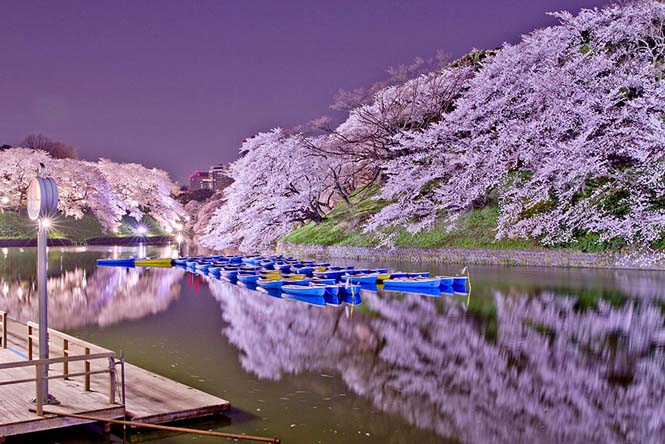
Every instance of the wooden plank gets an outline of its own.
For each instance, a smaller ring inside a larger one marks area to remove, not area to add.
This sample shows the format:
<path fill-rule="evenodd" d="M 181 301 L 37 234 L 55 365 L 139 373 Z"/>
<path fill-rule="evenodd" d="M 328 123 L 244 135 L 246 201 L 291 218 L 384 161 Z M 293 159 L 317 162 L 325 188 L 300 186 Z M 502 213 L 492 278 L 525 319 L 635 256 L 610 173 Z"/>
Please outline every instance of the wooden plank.
<path fill-rule="evenodd" d="M 220 414 L 231 408 L 229 402 L 133 365 L 125 363 L 127 415 L 134 419 L 153 424 Z M 122 406 L 110 403 L 114 395 L 110 391 L 110 383 L 113 378 L 101 376 L 90 378 L 90 391 L 86 392 L 85 376 L 80 376 L 83 370 L 88 369 L 93 372 L 108 371 L 110 363 L 103 359 L 113 356 L 113 352 L 59 357 L 48 360 L 49 364 L 69 362 L 80 367 L 80 372 L 67 367 L 71 379 L 51 379 L 48 391 L 62 403 L 58 406 L 44 406 L 46 410 L 114 419 L 122 417 L 125 411 Z M 72 418 L 39 417 L 34 412 L 35 383 L 0 385 L 0 437 L 46 430 L 84 423 Z M 27 354 L 26 325 L 12 320 L 8 320 L 8 349 L 0 349 L 0 380 L 34 379 L 34 365 L 45 360 L 26 361 L 19 354 Z M 50 335 L 61 343 L 64 337 L 70 344 L 74 341 L 87 345 L 94 351 L 107 349 L 49 330 Z M 49 374 L 49 378 L 58 377 L 54 371 Z M 89 366 L 84 365 L 89 361 Z"/>

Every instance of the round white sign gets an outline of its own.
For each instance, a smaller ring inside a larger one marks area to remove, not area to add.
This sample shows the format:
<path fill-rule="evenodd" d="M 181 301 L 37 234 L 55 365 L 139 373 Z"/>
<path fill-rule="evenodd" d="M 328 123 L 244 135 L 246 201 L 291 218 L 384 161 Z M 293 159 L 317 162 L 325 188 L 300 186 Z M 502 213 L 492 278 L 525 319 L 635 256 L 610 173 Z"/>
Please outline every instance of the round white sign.
<path fill-rule="evenodd" d="M 27 207 L 29 217 L 33 220 L 54 214 L 57 211 L 58 197 L 57 187 L 54 180 L 50 178 L 45 178 L 37 177 L 32 180 L 29 186 L 27 194 Z"/>

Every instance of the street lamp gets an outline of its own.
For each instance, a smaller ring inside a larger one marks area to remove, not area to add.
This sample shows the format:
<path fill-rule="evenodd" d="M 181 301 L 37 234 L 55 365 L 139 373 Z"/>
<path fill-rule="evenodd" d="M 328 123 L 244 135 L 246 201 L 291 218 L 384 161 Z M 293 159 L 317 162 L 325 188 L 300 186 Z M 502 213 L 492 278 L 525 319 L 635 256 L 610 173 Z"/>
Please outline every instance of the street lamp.
<path fill-rule="evenodd" d="M 48 341 L 48 312 L 47 289 L 47 247 L 48 229 L 51 224 L 50 217 L 57 212 L 58 200 L 58 192 L 56 182 L 51 178 L 45 177 L 46 171 L 44 164 L 40 163 L 40 168 L 38 174 L 30 183 L 27 194 L 27 204 L 28 214 L 31 220 L 38 220 L 37 259 L 37 274 L 39 301 L 39 356 L 40 360 L 49 358 Z M 48 365 L 38 365 L 37 395 L 36 404 L 37 414 L 41 416 L 43 412 L 43 405 L 48 404 L 50 400 L 48 393 Z M 57 403 L 53 397 L 53 403 Z"/>

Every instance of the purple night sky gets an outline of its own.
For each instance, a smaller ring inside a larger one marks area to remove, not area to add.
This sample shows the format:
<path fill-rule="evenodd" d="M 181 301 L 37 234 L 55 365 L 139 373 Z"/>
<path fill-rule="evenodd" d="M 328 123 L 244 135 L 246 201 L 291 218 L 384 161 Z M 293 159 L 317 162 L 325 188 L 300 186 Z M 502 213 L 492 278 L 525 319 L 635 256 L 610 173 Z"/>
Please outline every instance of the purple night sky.
<path fill-rule="evenodd" d="M 166 169 L 175 179 L 183 181 L 191 171 L 235 159 L 242 139 L 275 126 L 291 127 L 327 113 L 336 90 L 363 87 L 384 77 L 386 67 L 412 62 L 417 56 L 430 57 L 439 49 L 458 57 L 474 48 L 492 48 L 519 40 L 521 34 L 556 21 L 544 13 L 564 9 L 572 11 L 609 3 L 601 0 L 519 0 L 317 1 L 50 1 L 3 0 L 2 5 L 0 91 L 0 143 L 18 144 L 29 133 L 40 133 L 78 147 L 80 157 L 93 160 L 102 156 Z"/>

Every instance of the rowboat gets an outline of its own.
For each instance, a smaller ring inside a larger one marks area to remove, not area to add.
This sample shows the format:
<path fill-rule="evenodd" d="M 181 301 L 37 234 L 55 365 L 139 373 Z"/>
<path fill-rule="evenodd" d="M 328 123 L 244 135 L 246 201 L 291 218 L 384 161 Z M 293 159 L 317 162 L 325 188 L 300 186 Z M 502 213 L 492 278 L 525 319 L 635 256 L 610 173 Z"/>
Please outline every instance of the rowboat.
<path fill-rule="evenodd" d="M 336 271 L 326 270 L 328 271 L 315 271 L 313 272 L 313 276 L 320 278 L 329 279 L 334 279 L 336 280 L 342 277 L 345 273 L 345 271 L 338 270 Z"/>
<path fill-rule="evenodd" d="M 360 295 L 360 291 L 352 291 L 354 292 L 346 293 L 340 293 L 340 296 L 343 301 L 347 304 L 352 305 L 359 305 L 363 302 Z"/>
<path fill-rule="evenodd" d="M 222 270 L 220 275 L 230 279 L 232 279 L 237 278 L 237 277 L 239 273 L 237 270 Z"/>
<path fill-rule="evenodd" d="M 125 258 L 123 259 L 97 259 L 97 266 L 109 266 L 124 267 L 128 267 L 133 268 L 135 265 L 135 258 Z"/>
<path fill-rule="evenodd" d="M 418 278 L 420 277 L 427 278 L 431 275 L 430 274 L 429 272 L 417 272 L 413 273 L 407 273 L 407 277 L 412 278 Z"/>
<path fill-rule="evenodd" d="M 282 277 L 285 279 L 298 280 L 303 280 L 307 278 L 307 276 L 303 274 L 282 274 Z"/>
<path fill-rule="evenodd" d="M 326 302 L 323 296 L 315 296 L 291 294 L 283 293 L 287 300 L 292 300 L 320 307 L 326 307 Z"/>
<path fill-rule="evenodd" d="M 443 276 L 437 276 L 437 278 L 441 279 L 441 283 L 440 286 L 444 287 L 452 287 L 454 284 L 454 279 L 453 277 Z"/>
<path fill-rule="evenodd" d="M 355 284 L 376 284 L 378 276 L 378 274 L 367 274 L 351 275 L 347 274 L 342 276 L 342 282 L 347 282 L 348 281 Z"/>
<path fill-rule="evenodd" d="M 439 288 L 429 287 L 385 287 L 384 290 L 386 292 L 394 292 L 415 294 L 431 296 L 436 297 L 440 297 L 441 293 L 442 293 Z"/>
<path fill-rule="evenodd" d="M 305 286 L 309 286 L 313 279 L 309 278 L 306 277 L 302 279 L 283 279 L 284 283 L 289 283 L 290 285 Z"/>
<path fill-rule="evenodd" d="M 458 286 L 462 286 L 466 287 L 468 281 L 468 277 L 464 276 L 457 276 L 453 278 L 454 280 L 453 285 Z"/>
<path fill-rule="evenodd" d="M 437 278 L 421 278 L 416 277 L 412 278 L 389 279 L 384 281 L 384 288 L 393 288 L 391 289 L 400 288 L 438 288 L 441 283 L 441 279 Z"/>
<path fill-rule="evenodd" d="M 342 302 L 339 297 L 338 295 L 333 295 L 327 292 L 324 295 L 324 299 L 326 303 L 326 305 L 335 306 L 340 306 Z"/>
<path fill-rule="evenodd" d="M 258 279 L 256 282 L 258 286 L 268 289 L 280 289 L 283 285 L 283 281 L 281 280 Z"/>
<path fill-rule="evenodd" d="M 172 266 L 172 259 L 135 259 L 134 264 L 135 266 L 156 267 L 161 267 L 163 268 Z"/>
<path fill-rule="evenodd" d="M 259 280 L 259 276 L 255 274 L 238 274 L 237 278 L 240 282 L 247 283 L 255 283 Z"/>
<path fill-rule="evenodd" d="M 316 277 L 311 280 L 313 284 L 333 285 L 337 283 L 338 282 L 334 279 L 332 279 L 316 278 Z"/>
<path fill-rule="evenodd" d="M 293 295 L 304 296 L 308 296 L 323 297 L 326 291 L 325 287 L 317 286 L 286 285 L 282 285 L 282 292 Z"/>

